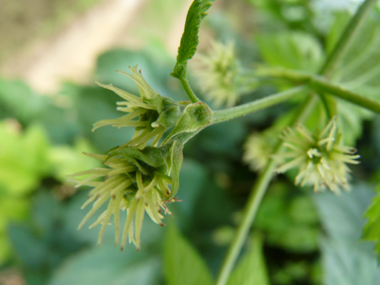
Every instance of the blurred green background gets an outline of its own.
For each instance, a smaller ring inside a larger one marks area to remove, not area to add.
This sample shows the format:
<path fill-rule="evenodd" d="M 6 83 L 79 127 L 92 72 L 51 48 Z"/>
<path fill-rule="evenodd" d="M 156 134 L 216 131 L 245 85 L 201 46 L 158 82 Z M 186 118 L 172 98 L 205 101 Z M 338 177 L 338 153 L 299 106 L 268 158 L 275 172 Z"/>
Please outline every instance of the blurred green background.
<path fill-rule="evenodd" d="M 97 162 L 82 155 L 82 151 L 101 153 L 130 139 L 134 130 L 105 127 L 91 133 L 92 124 L 101 119 L 118 117 L 115 94 L 96 86 L 93 82 L 111 83 L 137 95 L 138 91 L 132 81 L 113 71 L 118 70 L 128 71 L 128 66 L 139 65 L 148 83 L 162 95 L 184 101 L 185 95 L 176 79 L 170 77 L 187 10 L 192 1 L 162 0 L 37 0 L 0 0 L 0 285 L 43 284 L 61 285 L 68 284 L 167 284 L 164 272 L 163 246 L 167 230 L 147 221 L 142 232 L 142 250 L 138 253 L 132 245 L 122 252 L 113 244 L 113 229 L 109 227 L 101 246 L 96 246 L 97 230 L 82 229 L 78 232 L 77 227 L 85 212 L 79 209 L 87 196 L 87 189 L 76 190 L 66 179 L 65 175 L 98 166 Z M 286 176 L 280 176 L 272 183 L 259 211 L 252 234 L 262 234 L 264 258 L 271 284 L 320 284 L 337 285 L 379 284 L 380 276 L 370 243 L 358 242 L 364 222 L 362 215 L 375 193 L 374 188 L 380 181 L 380 118 L 364 112 L 352 112 L 349 105 L 346 111 L 347 141 L 359 149 L 362 163 L 353 168 L 353 190 L 338 197 L 330 193 L 314 195 L 311 191 L 298 188 Z M 186 145 L 178 195 L 182 202 L 170 206 L 175 218 L 167 217 L 167 224 L 176 225 L 202 256 L 215 276 L 221 263 L 246 200 L 257 175 L 242 162 L 243 144 L 252 131 L 259 132 L 282 120 L 291 105 L 281 105 L 204 130 Z M 237 56 L 244 67 L 252 67 L 254 62 L 261 61 L 276 65 L 307 70 L 329 50 L 360 1 L 257 0 L 217 1 L 202 26 L 200 53 L 206 53 L 211 41 L 235 42 Z M 379 59 L 380 11 L 378 6 L 371 22 L 367 23 L 365 36 L 356 48 L 372 50 L 373 58 Z M 241 103 L 263 97 L 276 91 L 275 86 L 267 86 L 242 97 Z M 379 75 L 362 91 L 371 96 L 380 96 Z M 196 92 L 203 98 L 190 68 L 190 78 Z M 352 73 L 339 74 L 352 84 Z"/>

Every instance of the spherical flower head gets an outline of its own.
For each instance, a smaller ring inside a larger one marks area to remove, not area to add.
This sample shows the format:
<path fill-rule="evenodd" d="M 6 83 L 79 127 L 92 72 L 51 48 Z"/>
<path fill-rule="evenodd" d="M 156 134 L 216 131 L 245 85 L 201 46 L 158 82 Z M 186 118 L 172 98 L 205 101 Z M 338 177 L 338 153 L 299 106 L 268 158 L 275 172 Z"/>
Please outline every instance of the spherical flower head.
<path fill-rule="evenodd" d="M 236 104 L 240 95 L 238 85 L 239 65 L 235 56 L 234 45 L 231 43 L 225 45 L 217 42 L 212 42 L 212 49 L 207 56 L 203 55 L 199 56 L 199 63 L 196 67 L 195 74 L 199 81 L 199 85 L 202 91 L 211 102 L 212 100 L 216 107 L 226 105 L 230 107 Z"/>
<path fill-rule="evenodd" d="M 251 170 L 256 171 L 262 171 L 266 165 L 268 161 L 268 157 L 270 157 L 273 153 L 274 147 L 276 143 L 276 134 L 270 129 L 260 133 L 257 132 L 250 135 L 247 139 L 245 143 L 243 149 L 244 147 L 243 161 L 248 164 Z"/>
<path fill-rule="evenodd" d="M 116 119 L 102 120 L 94 124 L 93 131 L 101 127 L 108 125 L 120 128 L 125 127 L 135 127 L 136 132 L 131 141 L 127 143 L 124 147 L 131 146 L 142 148 L 153 138 L 152 146 L 157 146 L 160 139 L 168 128 L 173 127 L 181 114 L 180 106 L 171 99 L 160 95 L 152 89 L 142 76 L 141 70 L 137 70 L 137 65 L 131 68 L 132 75 L 124 72 L 118 71 L 133 80 L 136 84 L 139 90 L 140 96 L 137 96 L 111 85 L 97 84 L 102 87 L 112 91 L 126 101 L 117 102 L 118 110 L 128 114 Z"/>
<path fill-rule="evenodd" d="M 361 156 L 353 154 L 357 151 L 354 148 L 341 145 L 342 135 L 337 133 L 337 125 L 334 117 L 328 124 L 323 131 L 312 133 L 302 125 L 298 123 L 295 128 L 287 128 L 283 133 L 281 137 L 284 142 L 283 144 L 286 148 L 286 152 L 274 157 L 282 162 L 278 165 L 277 172 L 282 173 L 294 167 L 300 169 L 295 179 L 295 184 L 301 186 L 313 185 L 314 191 L 318 192 L 327 188 L 337 194 L 339 194 L 339 189 L 342 188 L 347 191 L 349 190 L 348 180 L 350 179 L 348 164 L 358 164 L 357 159 Z"/>
<path fill-rule="evenodd" d="M 92 208 L 87 214 L 79 225 L 79 229 L 98 211 L 103 204 L 108 204 L 107 208 L 101 213 L 96 221 L 90 225 L 90 228 L 101 225 L 98 242 L 100 244 L 107 225 L 114 215 L 115 239 L 116 246 L 120 240 L 120 223 L 119 219 L 120 211 L 126 211 L 127 218 L 122 231 L 121 242 L 121 250 L 125 247 L 127 239 L 136 245 L 137 250 L 140 250 L 141 230 L 145 213 L 146 211 L 152 221 L 162 226 L 163 213 L 171 213 L 165 204 L 176 201 L 172 196 L 173 187 L 168 186 L 173 184 L 172 179 L 169 175 L 171 170 L 162 154 L 167 153 L 168 147 L 163 150 L 158 148 L 148 147 L 142 151 L 135 148 L 127 147 L 122 150 L 111 151 L 105 155 L 101 155 L 85 153 L 86 155 L 103 161 L 104 167 L 85 171 L 70 175 L 70 177 L 85 176 L 89 176 L 82 180 L 70 180 L 77 183 L 76 188 L 84 185 L 94 187 L 89 194 L 89 199 L 83 204 L 82 209 L 92 203 Z"/>

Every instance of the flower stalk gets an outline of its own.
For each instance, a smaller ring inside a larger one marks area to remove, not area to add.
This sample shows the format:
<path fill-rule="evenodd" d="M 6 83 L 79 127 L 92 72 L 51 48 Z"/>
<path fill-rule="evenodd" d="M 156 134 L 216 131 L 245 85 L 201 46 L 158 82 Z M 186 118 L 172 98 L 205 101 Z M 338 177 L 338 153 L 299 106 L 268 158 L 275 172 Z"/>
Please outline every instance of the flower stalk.
<path fill-rule="evenodd" d="M 223 122 L 252 113 L 259 110 L 270 107 L 288 100 L 296 96 L 304 93 L 308 88 L 304 85 L 295 87 L 286 91 L 274 94 L 270 96 L 248 103 L 238 106 L 219 111 L 214 111 L 212 119 L 210 124 L 215 124 Z"/>

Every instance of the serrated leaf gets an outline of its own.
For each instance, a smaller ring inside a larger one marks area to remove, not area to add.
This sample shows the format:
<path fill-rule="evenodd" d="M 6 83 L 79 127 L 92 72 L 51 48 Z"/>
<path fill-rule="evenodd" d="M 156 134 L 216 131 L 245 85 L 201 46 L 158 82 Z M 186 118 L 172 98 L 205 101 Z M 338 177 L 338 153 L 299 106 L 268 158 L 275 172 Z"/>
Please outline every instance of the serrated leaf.
<path fill-rule="evenodd" d="M 212 0 L 194 0 L 192 4 L 189 9 L 186 19 L 185 25 L 184 32 L 181 39 L 180 45 L 178 50 L 177 61 L 173 71 L 171 74 L 172 76 L 177 78 L 181 78 L 185 77 L 188 59 L 189 61 L 194 55 L 197 49 L 199 42 L 199 29 L 202 19 L 206 16 L 206 12 L 211 5 Z"/>
<path fill-rule="evenodd" d="M 265 262 L 262 249 L 263 243 L 261 236 L 256 235 L 253 239 L 253 244 L 252 248 L 248 251 L 239 263 L 232 273 L 228 281 L 227 285 L 233 285 L 237 284 L 242 285 L 249 285 L 253 284 L 258 285 L 270 285 L 269 280 L 266 269 Z"/>
<path fill-rule="evenodd" d="M 182 237 L 177 228 L 173 224 L 169 227 L 165 243 L 164 253 L 165 263 L 165 270 L 166 280 L 168 285 L 191 285 L 196 284 L 209 285 L 213 284 L 211 275 L 205 262 L 189 242 Z"/>
<path fill-rule="evenodd" d="M 310 72 L 315 72 L 319 67 L 323 58 L 323 53 L 322 48 L 317 39 L 309 34 L 297 32 L 286 32 L 288 33 L 269 34 L 257 35 L 255 38 L 260 54 L 266 63 L 272 66 L 284 67 L 285 68 Z"/>
<path fill-rule="evenodd" d="M 345 88 L 375 101 L 379 100 L 378 92 L 380 85 L 379 77 L 380 75 L 380 69 L 378 63 L 380 59 L 380 32 L 379 19 L 372 17 L 368 17 L 356 38 L 343 57 L 332 79 L 333 81 L 337 82 Z M 375 114 L 349 103 L 338 100 L 338 111 L 341 131 L 344 135 L 344 143 L 348 145 L 354 145 L 356 140 L 360 137 L 363 131 L 362 124 L 364 120 L 372 119 Z M 340 13 L 336 15 L 335 20 L 327 37 L 327 49 L 330 51 L 338 40 L 342 30 L 351 17 L 350 13 Z"/>
<path fill-rule="evenodd" d="M 339 197 L 330 192 L 322 193 L 314 196 L 314 197 L 321 221 L 322 225 L 329 236 L 333 239 L 339 241 L 345 241 L 353 243 L 357 243 L 360 238 L 362 229 L 364 225 L 365 221 L 362 217 L 374 194 L 371 188 L 364 184 L 353 185 L 351 192 L 345 193 L 341 193 Z"/>
<path fill-rule="evenodd" d="M 380 272 L 377 268 L 376 258 L 372 252 L 373 246 L 369 243 L 365 243 L 359 240 L 364 222 L 362 218 L 362 214 L 374 195 L 372 189 L 364 184 L 352 186 L 353 190 L 347 193 L 343 193 L 338 197 L 332 193 L 322 193 L 314 196 L 317 204 L 322 224 L 328 237 L 322 238 L 320 243 L 322 255 L 322 262 L 324 270 L 324 284 L 329 285 L 334 285 L 338 284 L 351 285 L 361 284 L 376 285 L 380 277 Z"/>

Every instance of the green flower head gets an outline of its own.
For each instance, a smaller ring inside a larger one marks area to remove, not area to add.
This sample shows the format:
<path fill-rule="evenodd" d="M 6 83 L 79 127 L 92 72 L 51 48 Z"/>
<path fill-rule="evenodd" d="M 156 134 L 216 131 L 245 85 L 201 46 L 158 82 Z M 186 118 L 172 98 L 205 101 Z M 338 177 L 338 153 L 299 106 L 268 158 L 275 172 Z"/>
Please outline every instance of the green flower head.
<path fill-rule="evenodd" d="M 320 191 L 327 188 L 337 194 L 339 193 L 339 189 L 342 188 L 348 192 L 349 186 L 348 181 L 350 177 L 350 170 L 346 164 L 358 164 L 359 155 L 353 155 L 356 151 L 354 148 L 341 145 L 342 135 L 337 133 L 337 125 L 334 117 L 328 124 L 323 131 L 312 133 L 302 125 L 298 124 L 295 129 L 287 128 L 283 133 L 281 137 L 284 142 L 283 144 L 286 148 L 286 152 L 276 156 L 280 163 L 277 172 L 282 173 L 292 168 L 296 167 L 299 169 L 298 174 L 295 179 L 295 184 L 300 186 L 313 185 L 315 191 Z"/>
<path fill-rule="evenodd" d="M 198 57 L 200 61 L 196 68 L 195 73 L 199 81 L 199 85 L 202 91 L 210 101 L 213 101 L 214 105 L 218 107 L 223 105 L 232 106 L 236 104 L 240 95 L 237 81 L 239 76 L 239 65 L 235 56 L 234 50 L 234 46 L 232 43 L 225 45 L 220 43 L 212 42 L 212 49 L 208 55 L 202 55 Z"/>
<path fill-rule="evenodd" d="M 70 180 L 77 183 L 76 188 L 84 185 L 94 187 L 89 194 L 89 199 L 83 204 L 82 209 L 92 203 L 92 208 L 79 225 L 79 229 L 100 209 L 102 205 L 108 203 L 107 208 L 101 213 L 96 221 L 89 228 L 101 225 L 98 241 L 99 245 L 107 226 L 113 214 L 115 231 L 116 245 L 120 242 L 120 223 L 119 216 L 121 210 L 127 212 L 127 218 L 122 231 L 121 242 L 121 250 L 125 247 L 127 239 L 136 245 L 138 251 L 140 247 L 140 237 L 145 211 L 155 223 L 163 226 L 163 214 L 171 213 L 165 204 L 176 201 L 174 196 L 178 186 L 178 174 L 171 168 L 179 168 L 173 164 L 173 153 L 174 145 L 160 148 L 146 147 L 142 150 L 131 147 L 112 150 L 103 155 L 84 153 L 89 156 L 103 161 L 104 167 L 80 172 L 70 176 L 89 176 L 82 180 Z M 173 178 L 168 175 L 172 174 Z"/>
<path fill-rule="evenodd" d="M 136 132 L 132 140 L 123 146 L 132 146 L 142 148 L 147 144 L 149 140 L 153 139 L 152 145 L 157 146 L 161 137 L 162 137 L 166 130 L 174 126 L 181 115 L 181 110 L 179 104 L 175 103 L 172 99 L 162 96 L 153 90 L 145 80 L 141 74 L 141 70 L 137 71 L 137 65 L 130 69 L 133 75 L 119 71 L 119 72 L 133 80 L 136 84 L 139 90 L 140 96 L 134 95 L 128 92 L 115 87 L 111 85 L 106 85 L 98 83 L 98 85 L 112 91 L 125 100 L 117 103 L 119 107 L 116 109 L 127 114 L 117 119 L 102 120 L 94 124 L 93 132 L 98 128 L 109 125 L 119 128 L 124 127 L 135 127 Z"/>
<path fill-rule="evenodd" d="M 254 133 L 249 136 L 244 144 L 244 148 L 243 161 L 248 164 L 251 170 L 256 171 L 262 171 L 265 167 L 268 161 L 268 157 L 273 154 L 274 149 L 276 142 L 276 133 L 271 128 L 265 131 L 260 133 Z"/>

